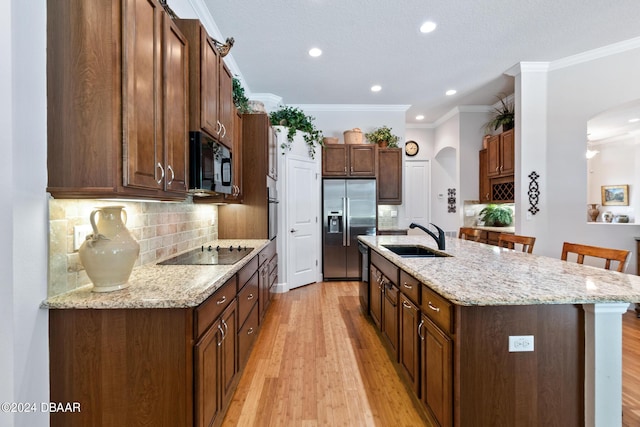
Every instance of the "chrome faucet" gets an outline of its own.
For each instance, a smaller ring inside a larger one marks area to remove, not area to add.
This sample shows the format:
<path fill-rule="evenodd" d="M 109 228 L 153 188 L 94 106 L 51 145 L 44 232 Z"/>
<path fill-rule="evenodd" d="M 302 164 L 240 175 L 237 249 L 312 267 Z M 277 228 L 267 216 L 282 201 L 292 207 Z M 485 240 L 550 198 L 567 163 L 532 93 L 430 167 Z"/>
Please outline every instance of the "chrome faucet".
<path fill-rule="evenodd" d="M 421 225 L 415 223 L 411 223 L 409 228 L 413 229 L 417 227 L 419 228 L 431 236 L 436 242 L 439 250 L 445 250 L 445 232 L 439 227 L 432 223 L 429 223 L 433 226 L 438 230 L 438 237 L 432 232 L 425 227 Z"/>

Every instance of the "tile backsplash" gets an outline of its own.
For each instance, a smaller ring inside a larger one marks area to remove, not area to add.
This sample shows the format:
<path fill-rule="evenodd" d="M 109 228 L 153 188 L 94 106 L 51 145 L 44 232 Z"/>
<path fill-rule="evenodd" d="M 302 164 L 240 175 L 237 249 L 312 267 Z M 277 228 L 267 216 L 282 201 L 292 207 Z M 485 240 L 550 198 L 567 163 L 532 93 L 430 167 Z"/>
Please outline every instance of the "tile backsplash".
<path fill-rule="evenodd" d="M 175 254 L 201 245 L 218 237 L 218 210 L 216 205 L 195 204 L 189 199 L 181 203 L 165 202 L 144 202 L 88 200 L 71 200 L 49 199 L 49 267 L 48 296 L 60 294 L 91 283 L 81 263 L 73 242 L 74 226 L 88 224 L 91 212 L 97 207 L 112 205 L 122 205 L 127 214 L 127 227 L 140 245 L 140 252 L 135 267 L 157 261 Z"/>

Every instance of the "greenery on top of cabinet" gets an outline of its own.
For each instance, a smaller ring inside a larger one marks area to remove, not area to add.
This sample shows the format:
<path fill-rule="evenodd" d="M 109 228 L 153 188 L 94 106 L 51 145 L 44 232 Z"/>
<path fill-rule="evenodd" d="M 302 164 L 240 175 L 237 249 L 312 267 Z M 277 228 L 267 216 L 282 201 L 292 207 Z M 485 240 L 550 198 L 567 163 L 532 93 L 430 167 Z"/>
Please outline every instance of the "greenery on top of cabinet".
<path fill-rule="evenodd" d="M 287 140 L 280 145 L 282 149 L 290 149 L 297 130 L 303 132 L 303 137 L 308 147 L 308 152 L 311 159 L 315 158 L 315 146 L 323 146 L 323 136 L 322 132 L 316 128 L 313 122 L 315 118 L 307 115 L 300 109 L 296 107 L 285 106 L 281 106 L 278 110 L 271 113 L 270 118 L 271 124 L 275 126 L 279 125 L 288 127 Z"/>

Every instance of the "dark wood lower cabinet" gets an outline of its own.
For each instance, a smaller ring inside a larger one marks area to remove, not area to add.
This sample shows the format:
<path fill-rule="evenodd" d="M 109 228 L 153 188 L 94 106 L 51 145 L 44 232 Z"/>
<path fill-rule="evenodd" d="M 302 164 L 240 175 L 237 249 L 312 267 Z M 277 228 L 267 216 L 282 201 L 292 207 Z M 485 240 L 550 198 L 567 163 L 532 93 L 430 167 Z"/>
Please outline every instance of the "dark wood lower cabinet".
<path fill-rule="evenodd" d="M 451 339 L 423 314 L 418 331 L 421 340 L 420 359 L 420 398 L 427 409 L 440 426 L 452 426 L 453 404 L 453 394 L 452 390 L 453 382 L 452 372 L 453 368 L 453 347 Z"/>
<path fill-rule="evenodd" d="M 382 326 L 382 315 L 383 293 L 383 288 L 381 282 L 381 275 L 377 268 L 372 265 L 370 267 L 369 295 L 370 301 L 370 314 L 373 321 L 380 330 Z"/>
<path fill-rule="evenodd" d="M 399 356 L 402 370 L 411 386 L 416 393 L 419 393 L 419 367 L 420 345 L 417 331 L 420 319 L 420 313 L 418 309 L 404 294 L 400 294 L 400 342 L 399 346 L 400 350 Z"/>
<path fill-rule="evenodd" d="M 398 324 L 398 309 L 399 289 L 392 283 L 390 282 L 385 284 L 384 288 L 383 309 L 383 320 L 382 335 L 386 338 L 386 342 L 395 362 L 398 358 L 398 333 L 399 329 Z"/>
<path fill-rule="evenodd" d="M 273 286 L 277 275 L 277 255 L 274 240 L 197 307 L 184 308 L 116 309 L 53 309 L 49 311 L 50 369 L 50 398 L 52 402 L 79 402 L 81 412 L 52 412 L 50 418 L 51 427 L 132 427 L 143 426 L 166 427 L 207 427 L 220 426 L 259 329 L 259 298 L 269 298 L 269 293 L 260 294 L 258 265 L 260 255 L 264 259 L 265 284 Z"/>

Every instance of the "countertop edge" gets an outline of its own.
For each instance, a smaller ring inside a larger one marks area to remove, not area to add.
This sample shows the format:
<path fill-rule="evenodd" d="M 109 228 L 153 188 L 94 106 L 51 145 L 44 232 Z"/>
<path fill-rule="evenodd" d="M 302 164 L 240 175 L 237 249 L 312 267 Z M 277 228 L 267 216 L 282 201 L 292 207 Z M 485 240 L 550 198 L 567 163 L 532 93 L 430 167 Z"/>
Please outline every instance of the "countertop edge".
<path fill-rule="evenodd" d="M 92 292 L 93 284 L 85 285 L 65 293 L 49 297 L 40 304 L 40 308 L 49 310 L 62 309 L 173 309 L 197 307 L 237 273 L 265 248 L 271 241 L 266 239 L 223 239 L 205 244 L 214 246 L 222 242 L 221 246 L 229 243 L 246 245 L 253 248 L 252 252 L 235 264 L 226 266 L 196 265 L 179 266 L 175 265 L 157 265 L 161 260 L 134 268 L 127 288 L 106 293 Z M 186 280 L 185 284 L 175 284 L 180 279 Z M 146 279 L 146 275 L 154 279 Z"/>

